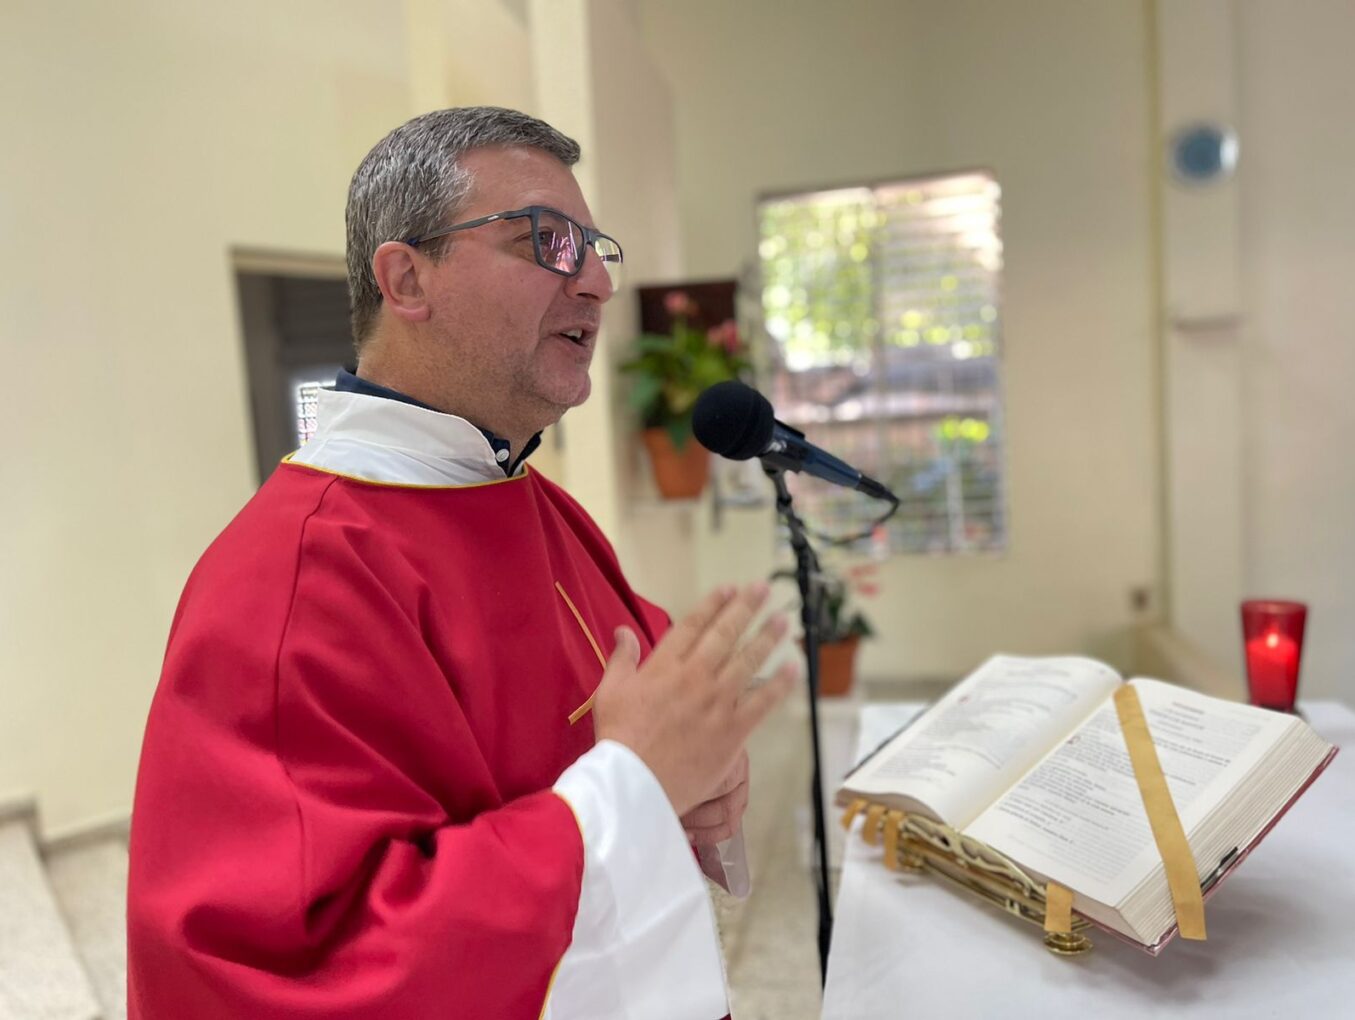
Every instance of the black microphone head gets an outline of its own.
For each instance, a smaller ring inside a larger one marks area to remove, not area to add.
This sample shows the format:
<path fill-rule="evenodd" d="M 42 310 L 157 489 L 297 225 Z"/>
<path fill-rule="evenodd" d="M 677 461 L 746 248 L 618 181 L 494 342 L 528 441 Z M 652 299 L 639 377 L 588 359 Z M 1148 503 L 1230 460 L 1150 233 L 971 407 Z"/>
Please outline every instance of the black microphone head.
<path fill-rule="evenodd" d="M 771 403 L 755 389 L 737 381 L 730 380 L 715 384 L 701 393 L 693 408 L 693 431 L 697 440 L 710 451 L 733 460 L 745 460 L 764 453 L 772 440 L 774 429 L 774 413 Z"/>

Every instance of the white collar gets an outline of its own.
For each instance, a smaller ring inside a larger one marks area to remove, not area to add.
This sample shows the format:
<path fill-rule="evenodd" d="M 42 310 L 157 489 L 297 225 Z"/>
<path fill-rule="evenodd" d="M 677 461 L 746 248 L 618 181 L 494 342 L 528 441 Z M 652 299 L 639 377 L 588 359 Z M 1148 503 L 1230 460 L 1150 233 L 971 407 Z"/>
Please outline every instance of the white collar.
<path fill-rule="evenodd" d="M 287 459 L 291 462 L 375 482 L 414 485 L 463 485 L 505 480 L 504 470 L 492 446 L 481 431 L 463 418 L 383 397 L 325 389 L 318 394 L 317 429 L 311 440 Z M 516 475 L 524 470 L 519 464 Z"/>

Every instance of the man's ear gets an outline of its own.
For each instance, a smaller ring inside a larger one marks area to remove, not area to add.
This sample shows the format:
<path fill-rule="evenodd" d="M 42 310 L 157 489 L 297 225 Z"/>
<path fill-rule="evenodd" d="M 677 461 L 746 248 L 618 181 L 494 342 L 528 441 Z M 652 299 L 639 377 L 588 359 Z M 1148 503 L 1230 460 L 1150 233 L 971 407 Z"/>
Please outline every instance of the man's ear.
<path fill-rule="evenodd" d="M 382 294 L 385 308 L 389 313 L 406 321 L 426 321 L 431 313 L 428 296 L 423 287 L 421 275 L 428 262 L 414 248 L 402 242 L 388 240 L 377 248 L 372 259 L 372 268 L 375 280 Z"/>

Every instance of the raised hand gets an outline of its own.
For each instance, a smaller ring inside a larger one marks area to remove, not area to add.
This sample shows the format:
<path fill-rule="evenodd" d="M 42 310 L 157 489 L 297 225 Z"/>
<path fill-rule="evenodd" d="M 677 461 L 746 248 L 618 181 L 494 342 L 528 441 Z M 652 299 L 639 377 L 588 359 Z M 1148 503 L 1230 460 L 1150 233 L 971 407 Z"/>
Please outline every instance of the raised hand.
<path fill-rule="evenodd" d="M 594 705 L 595 732 L 598 739 L 613 739 L 629 747 L 647 764 L 662 786 L 679 817 L 711 798 L 735 765 L 749 735 L 791 688 L 798 667 L 787 662 L 763 685 L 752 689 L 749 683 L 788 629 L 786 618 L 778 613 L 765 621 L 752 637 L 740 644 L 741 637 L 768 596 L 768 585 L 759 583 L 741 589 L 717 588 L 665 635 L 642 666 L 637 667 L 640 645 L 629 628 L 618 628 L 615 649 L 596 694 Z"/>

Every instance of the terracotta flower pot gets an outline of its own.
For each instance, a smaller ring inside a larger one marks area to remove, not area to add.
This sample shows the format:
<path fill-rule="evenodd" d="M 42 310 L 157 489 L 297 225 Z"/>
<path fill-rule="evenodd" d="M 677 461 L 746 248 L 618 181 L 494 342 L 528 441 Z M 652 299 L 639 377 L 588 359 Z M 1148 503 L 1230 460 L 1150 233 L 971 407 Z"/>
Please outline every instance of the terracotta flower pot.
<path fill-rule="evenodd" d="M 850 692 L 854 678 L 854 662 L 860 639 L 860 635 L 852 635 L 840 641 L 821 643 L 819 647 L 819 694 L 826 697 L 844 696 Z"/>
<path fill-rule="evenodd" d="M 706 486 L 709 476 L 709 452 L 692 437 L 680 449 L 676 448 L 666 429 L 650 427 L 641 434 L 652 463 L 656 484 L 662 496 L 667 499 L 685 499 L 698 497 Z"/>

